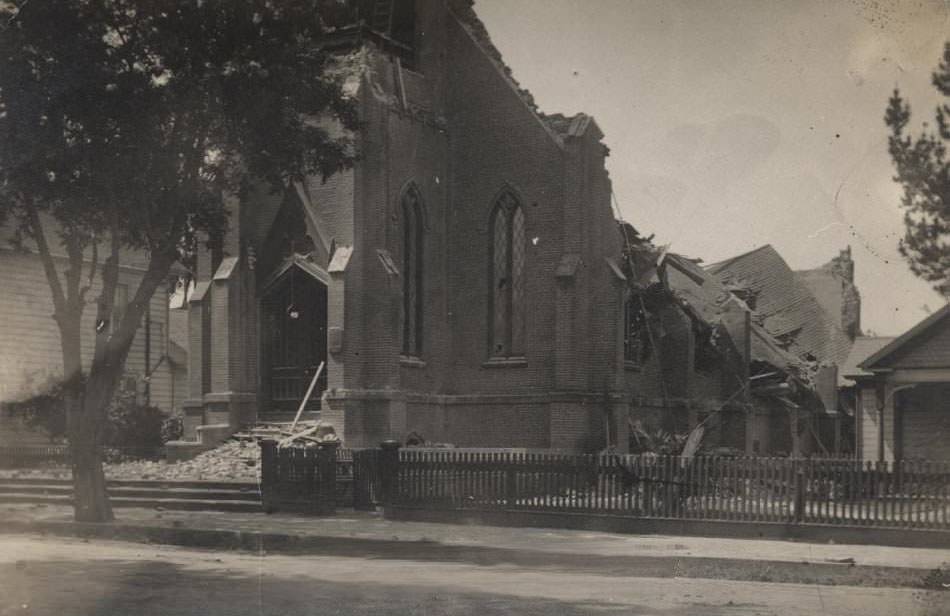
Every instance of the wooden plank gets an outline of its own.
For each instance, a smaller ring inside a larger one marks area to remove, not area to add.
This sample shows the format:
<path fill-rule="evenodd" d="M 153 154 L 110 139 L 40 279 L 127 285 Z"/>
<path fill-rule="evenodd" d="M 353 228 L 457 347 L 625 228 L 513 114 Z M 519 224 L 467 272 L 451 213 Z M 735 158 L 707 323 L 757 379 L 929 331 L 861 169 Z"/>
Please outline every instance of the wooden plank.
<path fill-rule="evenodd" d="M 316 372 L 315 372 L 304 397 L 299 406 L 291 427 L 291 433 L 295 430 L 300 417 L 313 392 L 320 375 L 324 368 L 325 362 L 321 361 Z"/>

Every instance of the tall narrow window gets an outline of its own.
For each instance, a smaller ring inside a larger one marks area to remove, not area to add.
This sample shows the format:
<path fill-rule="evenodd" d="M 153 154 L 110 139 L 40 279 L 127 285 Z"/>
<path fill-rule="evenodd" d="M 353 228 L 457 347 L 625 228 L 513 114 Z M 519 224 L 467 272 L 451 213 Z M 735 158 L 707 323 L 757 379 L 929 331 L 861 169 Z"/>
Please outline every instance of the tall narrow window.
<path fill-rule="evenodd" d="M 423 300 L 423 270 L 424 224 L 422 207 L 418 191 L 411 186 L 405 193 L 401 201 L 403 228 L 403 334 L 402 355 L 418 357 L 422 356 L 424 307 Z"/>
<path fill-rule="evenodd" d="M 491 354 L 496 357 L 514 357 L 524 355 L 525 303 L 525 285 L 524 274 L 525 252 L 525 223 L 523 210 L 516 198 L 510 192 L 505 192 L 496 203 L 491 216 Z"/>

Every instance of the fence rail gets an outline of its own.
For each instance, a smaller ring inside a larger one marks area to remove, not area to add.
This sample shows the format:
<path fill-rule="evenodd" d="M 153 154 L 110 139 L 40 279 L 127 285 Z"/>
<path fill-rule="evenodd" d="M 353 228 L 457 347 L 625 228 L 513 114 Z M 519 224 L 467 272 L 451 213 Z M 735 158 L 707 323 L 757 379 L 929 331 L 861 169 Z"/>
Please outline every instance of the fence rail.
<path fill-rule="evenodd" d="M 405 449 L 399 452 L 398 471 L 391 502 L 401 506 L 446 509 L 594 513 L 650 518 L 796 523 L 908 528 L 950 529 L 950 462 L 863 462 L 858 460 L 699 456 L 690 459 L 668 456 L 632 455 L 572 455 L 568 454 Z"/>

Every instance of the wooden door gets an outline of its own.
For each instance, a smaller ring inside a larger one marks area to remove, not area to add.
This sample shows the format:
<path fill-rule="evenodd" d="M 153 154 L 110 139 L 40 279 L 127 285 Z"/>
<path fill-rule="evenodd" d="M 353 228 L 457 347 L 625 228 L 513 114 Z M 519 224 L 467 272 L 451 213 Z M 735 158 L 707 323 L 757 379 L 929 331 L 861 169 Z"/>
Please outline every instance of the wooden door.
<path fill-rule="evenodd" d="M 302 400 L 314 373 L 327 356 L 327 289 L 322 283 L 296 267 L 291 267 L 266 293 L 262 300 L 262 378 L 264 393 L 269 399 L 271 412 L 295 412 Z M 327 371 L 325 367 L 305 410 L 320 410 L 320 395 L 327 387 Z"/>

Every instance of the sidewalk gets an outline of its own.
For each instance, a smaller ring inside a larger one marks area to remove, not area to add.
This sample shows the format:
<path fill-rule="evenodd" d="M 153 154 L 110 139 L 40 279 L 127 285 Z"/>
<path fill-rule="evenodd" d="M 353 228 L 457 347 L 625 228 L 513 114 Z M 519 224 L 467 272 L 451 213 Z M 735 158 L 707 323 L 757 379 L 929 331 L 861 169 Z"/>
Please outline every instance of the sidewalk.
<path fill-rule="evenodd" d="M 950 565 L 950 550 L 798 543 L 783 541 L 689 537 L 620 535 L 582 531 L 459 525 L 384 520 L 378 513 L 342 512 L 327 518 L 287 515 L 165 511 L 150 509 L 118 509 L 116 523 L 106 525 L 73 523 L 71 507 L 0 505 L 0 533 L 30 533 L 176 545 L 185 547 L 246 550 L 260 554 L 289 553 L 474 563 L 487 566 L 513 564 L 543 569 L 595 572 L 606 575 L 638 575 L 876 586 L 918 586 L 929 571 Z"/>

